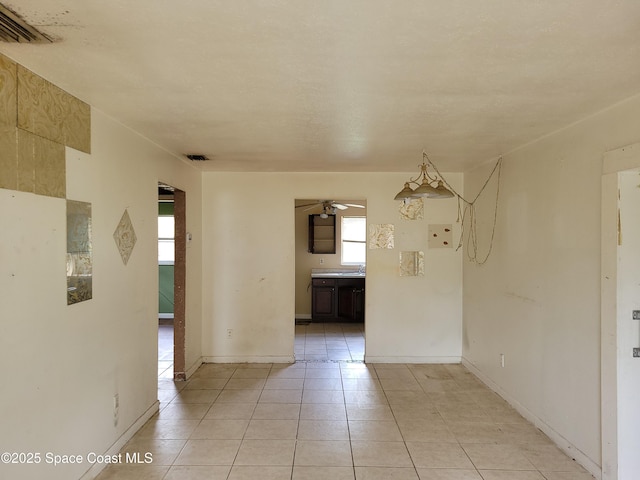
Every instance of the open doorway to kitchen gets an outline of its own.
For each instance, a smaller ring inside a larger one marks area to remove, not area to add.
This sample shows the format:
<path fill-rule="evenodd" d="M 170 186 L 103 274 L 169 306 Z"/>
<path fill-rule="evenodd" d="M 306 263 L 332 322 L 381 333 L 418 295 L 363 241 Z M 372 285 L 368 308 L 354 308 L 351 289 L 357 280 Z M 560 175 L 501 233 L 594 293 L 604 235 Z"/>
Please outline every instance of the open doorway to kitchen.
<path fill-rule="evenodd" d="M 296 360 L 319 361 L 363 361 L 365 348 L 366 244 L 366 200 L 339 200 L 297 199 L 294 204 L 295 214 L 295 332 L 294 353 Z"/>
<path fill-rule="evenodd" d="M 159 278 L 158 335 L 158 374 L 160 378 L 185 379 L 185 286 L 186 276 L 186 197 L 185 192 L 163 183 L 158 184 L 158 260 Z"/>

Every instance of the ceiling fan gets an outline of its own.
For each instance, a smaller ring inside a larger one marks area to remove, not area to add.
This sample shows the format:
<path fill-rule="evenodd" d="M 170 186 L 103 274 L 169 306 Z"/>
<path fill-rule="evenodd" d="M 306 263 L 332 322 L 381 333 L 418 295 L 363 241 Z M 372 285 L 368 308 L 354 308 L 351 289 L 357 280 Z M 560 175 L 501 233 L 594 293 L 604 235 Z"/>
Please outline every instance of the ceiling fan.
<path fill-rule="evenodd" d="M 322 207 L 322 211 L 321 216 L 326 216 L 322 218 L 325 218 L 330 214 L 335 214 L 337 210 L 345 210 L 351 207 L 356 208 L 365 208 L 365 206 L 363 205 L 347 203 L 342 203 L 331 200 L 320 200 L 316 202 L 300 205 L 298 205 L 294 208 L 300 208 L 307 207 L 304 211 L 311 210 L 320 206 Z"/>

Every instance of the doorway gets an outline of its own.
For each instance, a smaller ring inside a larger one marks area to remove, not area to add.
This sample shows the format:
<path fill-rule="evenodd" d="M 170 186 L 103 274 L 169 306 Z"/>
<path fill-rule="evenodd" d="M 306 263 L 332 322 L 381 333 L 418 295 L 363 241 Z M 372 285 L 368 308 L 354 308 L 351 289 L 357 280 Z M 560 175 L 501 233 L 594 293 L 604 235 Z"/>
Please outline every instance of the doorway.
<path fill-rule="evenodd" d="M 296 360 L 317 361 L 364 361 L 365 342 L 366 254 L 366 200 L 332 200 L 298 199 L 294 201 L 295 221 L 295 332 L 294 355 Z"/>
<path fill-rule="evenodd" d="M 640 386 L 637 381 L 640 371 L 640 309 L 638 300 L 640 291 L 640 199 L 640 144 L 635 144 L 605 153 L 604 158 L 602 183 L 601 276 L 601 409 L 602 435 L 602 480 L 627 480 L 640 478 L 640 459 L 637 454 L 640 443 L 636 428 L 640 422 L 640 413 L 637 408 L 637 398 L 640 393 Z"/>
<path fill-rule="evenodd" d="M 159 182 L 158 187 L 158 267 L 159 271 L 158 340 L 158 377 L 185 380 L 185 306 L 186 284 L 186 193 L 170 185 Z"/>

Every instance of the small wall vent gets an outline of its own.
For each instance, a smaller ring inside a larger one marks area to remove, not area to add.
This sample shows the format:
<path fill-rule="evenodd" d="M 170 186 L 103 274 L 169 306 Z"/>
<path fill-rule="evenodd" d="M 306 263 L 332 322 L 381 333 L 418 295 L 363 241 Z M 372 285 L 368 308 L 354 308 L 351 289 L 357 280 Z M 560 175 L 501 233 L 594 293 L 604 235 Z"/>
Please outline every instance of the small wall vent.
<path fill-rule="evenodd" d="M 17 14 L 4 6 L 0 3 L 0 41 L 11 43 L 51 43 L 52 40 L 32 26 L 28 24 Z"/>
<path fill-rule="evenodd" d="M 187 154 L 185 155 L 189 160 L 196 161 L 208 161 L 209 159 L 206 155 L 200 154 Z"/>

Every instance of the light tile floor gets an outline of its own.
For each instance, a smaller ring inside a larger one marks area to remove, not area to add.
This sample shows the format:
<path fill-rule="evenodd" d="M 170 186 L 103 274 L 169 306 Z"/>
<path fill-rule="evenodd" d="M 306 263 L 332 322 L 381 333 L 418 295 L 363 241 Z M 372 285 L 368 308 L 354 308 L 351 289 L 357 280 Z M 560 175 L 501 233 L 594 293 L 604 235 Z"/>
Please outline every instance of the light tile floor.
<path fill-rule="evenodd" d="M 366 364 L 357 362 L 307 360 L 290 365 L 274 364 L 205 364 L 185 383 L 159 378 L 160 412 L 147 423 L 122 451 L 153 455 L 153 463 L 146 465 L 111 465 L 99 476 L 99 480 L 202 480 L 285 480 L 592 480 L 592 476 L 557 448 L 547 437 L 525 420 L 503 400 L 485 387 L 461 365 Z"/>
<path fill-rule="evenodd" d="M 335 322 L 319 323 L 314 322 L 307 325 L 295 325 L 295 337 L 294 352 L 296 360 L 307 360 L 320 361 L 324 360 L 345 361 L 363 361 L 365 345 L 364 330 L 364 323 L 339 323 Z"/>
<path fill-rule="evenodd" d="M 173 333 L 173 324 L 160 324 L 158 328 L 158 374 L 159 378 L 173 379 L 173 348 L 174 344 Z"/>

